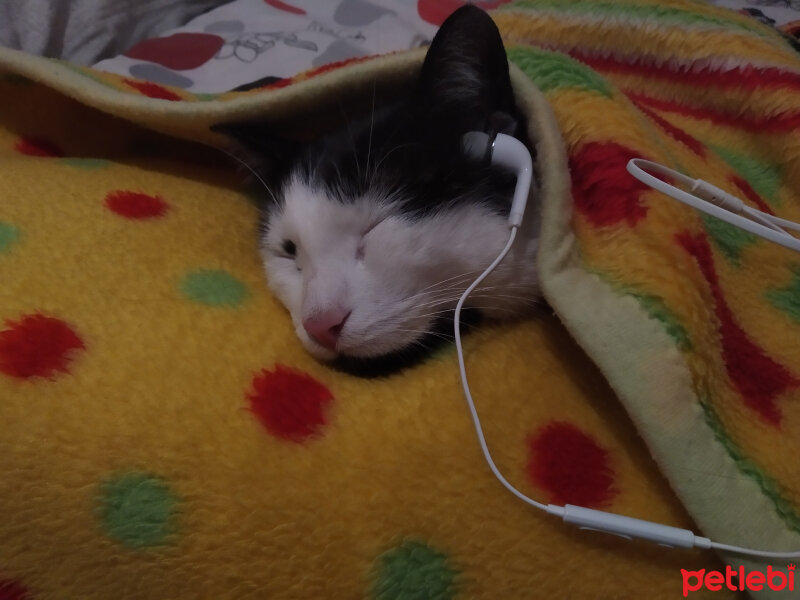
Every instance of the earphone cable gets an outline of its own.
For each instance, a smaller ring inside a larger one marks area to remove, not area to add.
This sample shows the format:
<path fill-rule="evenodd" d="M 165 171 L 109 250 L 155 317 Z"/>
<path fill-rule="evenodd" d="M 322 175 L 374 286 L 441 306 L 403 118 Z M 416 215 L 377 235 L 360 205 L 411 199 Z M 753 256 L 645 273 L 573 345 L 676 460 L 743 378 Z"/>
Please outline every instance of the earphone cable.
<path fill-rule="evenodd" d="M 524 502 L 542 510 L 547 510 L 547 506 L 531 499 L 514 487 L 501 473 L 492 459 L 472 396 L 468 385 L 460 329 L 460 317 L 463 305 L 467 298 L 497 266 L 503 260 L 510 250 L 515 239 L 518 227 L 515 225 L 510 227 L 511 231 L 507 244 L 498 256 L 482 274 L 471 284 L 460 298 L 455 309 L 454 322 L 454 333 L 463 390 L 470 411 L 477 437 L 486 460 L 495 477 L 513 494 Z"/>
<path fill-rule="evenodd" d="M 563 506 L 541 503 L 530 498 L 516 488 L 505 478 L 496 465 L 489 450 L 477 410 L 468 384 L 460 328 L 460 319 L 462 308 L 468 297 L 499 264 L 506 257 L 512 246 L 516 237 L 518 225 L 511 223 L 509 239 L 502 251 L 489 266 L 464 292 L 457 303 L 454 316 L 454 334 L 462 386 L 479 443 L 485 459 L 493 474 L 508 491 L 527 504 L 544 511 L 582 529 L 588 529 L 609 533 L 630 539 L 638 538 L 654 542 L 667 547 L 714 549 L 721 551 L 767 559 L 793 559 L 800 558 L 800 551 L 784 552 L 771 552 L 718 543 L 704 537 L 695 535 L 692 531 L 598 510 L 567 504 Z"/>

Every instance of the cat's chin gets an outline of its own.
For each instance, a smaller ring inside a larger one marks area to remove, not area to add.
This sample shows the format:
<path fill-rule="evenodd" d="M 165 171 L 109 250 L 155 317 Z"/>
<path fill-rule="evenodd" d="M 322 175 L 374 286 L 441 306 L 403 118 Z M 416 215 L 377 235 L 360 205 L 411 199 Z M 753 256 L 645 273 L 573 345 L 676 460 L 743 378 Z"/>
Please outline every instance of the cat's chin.
<path fill-rule="evenodd" d="M 366 378 L 388 377 L 419 365 L 443 347 L 453 342 L 453 315 L 449 314 L 438 318 L 427 333 L 410 343 L 379 355 L 356 356 L 343 353 L 334 354 L 333 358 L 321 359 L 335 369 L 351 375 Z M 464 334 L 481 320 L 479 310 L 466 308 L 462 312 L 462 334 Z"/>
<path fill-rule="evenodd" d="M 346 374 L 364 378 L 373 378 L 386 377 L 398 374 L 421 363 L 430 356 L 434 348 L 423 349 L 416 346 L 408 346 L 408 347 L 378 356 L 365 357 L 340 354 L 334 360 L 327 362 L 331 367 Z M 437 347 L 442 345 L 445 341 L 440 339 L 437 343 Z"/>
<path fill-rule="evenodd" d="M 363 356 L 332 351 L 319 345 L 312 341 L 301 338 L 301 342 L 306 351 L 317 360 L 347 374 L 368 378 L 388 376 L 399 372 L 423 361 L 428 353 L 414 344 L 378 355 L 367 355 Z"/>
<path fill-rule="evenodd" d="M 306 351 L 314 358 L 322 362 L 331 362 L 338 356 L 337 352 L 328 349 L 312 340 L 306 333 L 302 326 L 295 324 L 295 333 Z"/>

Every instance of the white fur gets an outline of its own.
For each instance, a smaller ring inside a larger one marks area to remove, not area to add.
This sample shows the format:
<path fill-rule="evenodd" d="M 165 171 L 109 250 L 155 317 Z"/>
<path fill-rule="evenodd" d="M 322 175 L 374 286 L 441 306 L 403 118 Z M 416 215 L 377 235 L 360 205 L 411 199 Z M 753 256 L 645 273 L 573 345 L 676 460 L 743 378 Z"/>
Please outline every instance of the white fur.
<path fill-rule="evenodd" d="M 468 205 L 412 222 L 394 210 L 391 199 L 383 197 L 362 197 L 346 205 L 294 179 L 286 187 L 283 207 L 272 214 L 261 246 L 270 287 L 290 312 L 297 336 L 308 351 L 322 360 L 333 359 L 337 353 L 365 357 L 377 356 L 411 345 L 429 329 L 436 314 L 453 309 L 464 290 L 497 255 L 507 241 L 509 233 L 506 219 L 478 206 Z M 522 233 L 508 257 L 472 296 L 468 306 L 480 307 L 489 318 L 505 318 L 529 311 L 539 294 L 535 268 L 536 238 Z M 341 331 L 336 352 L 331 352 L 310 339 L 302 325 L 303 319 L 336 306 L 353 310 Z M 296 244 L 296 259 L 286 258 L 281 246 L 287 238 Z M 360 243 L 364 251 L 362 260 L 356 256 Z"/>

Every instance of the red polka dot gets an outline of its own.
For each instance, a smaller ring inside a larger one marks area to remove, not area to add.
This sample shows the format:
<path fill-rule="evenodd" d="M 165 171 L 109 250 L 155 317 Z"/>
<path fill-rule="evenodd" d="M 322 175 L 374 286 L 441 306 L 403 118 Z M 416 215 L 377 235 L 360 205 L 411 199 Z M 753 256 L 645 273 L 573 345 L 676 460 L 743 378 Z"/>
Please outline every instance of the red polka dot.
<path fill-rule="evenodd" d="M 118 190 L 110 193 L 106 196 L 105 201 L 107 208 L 121 216 L 130 219 L 145 219 L 161 217 L 166 213 L 169 207 L 167 203 L 158 196 L 151 196 L 146 194 L 122 190 Z"/>
<path fill-rule="evenodd" d="M 19 139 L 15 145 L 15 150 L 22 154 L 39 157 L 63 157 L 64 153 L 56 144 L 48 140 L 38 137 L 30 136 L 26 136 Z"/>
<path fill-rule="evenodd" d="M 533 483 L 548 492 L 551 503 L 562 505 L 567 503 L 586 507 L 599 507 L 608 505 L 617 492 L 614 486 L 614 473 L 610 464 L 608 451 L 603 448 L 591 437 L 572 424 L 564 422 L 550 422 L 528 438 L 528 475 Z"/>
<path fill-rule="evenodd" d="M 166 88 L 150 82 L 128 79 L 122 79 L 126 84 L 140 92 L 143 95 L 152 98 L 173 101 L 179 101 L 183 99 L 180 96 Z"/>
<path fill-rule="evenodd" d="M 85 349 L 84 344 L 72 328 L 60 319 L 45 316 L 38 313 L 24 316 L 18 322 L 6 321 L 7 329 L 0 331 L 0 372 L 13 377 L 25 379 L 33 377 L 46 377 L 51 378 L 59 372 L 69 373 L 68 364 L 75 351 Z"/>
<path fill-rule="evenodd" d="M 640 154 L 615 143 L 607 142 L 593 142 L 584 145 L 571 155 L 569 162 L 572 181 L 572 192 L 576 210 L 585 216 L 590 223 L 597 227 L 616 225 L 625 222 L 632 227 L 647 215 L 647 207 L 640 203 L 640 195 L 649 188 L 627 172 L 626 167 L 629 159 L 641 157 Z"/>
<path fill-rule="evenodd" d="M 0 600 L 30 600 L 32 597 L 27 590 L 27 589 L 17 582 L 12 580 L 8 580 L 0 579 Z"/>
<path fill-rule="evenodd" d="M 255 376 L 252 383 L 252 391 L 248 395 L 251 410 L 266 429 L 275 436 L 295 442 L 303 442 L 308 438 L 319 434 L 326 421 L 326 412 L 334 397 L 328 388 L 307 374 L 293 370 L 283 365 L 278 365 L 271 371 L 265 369 Z"/>

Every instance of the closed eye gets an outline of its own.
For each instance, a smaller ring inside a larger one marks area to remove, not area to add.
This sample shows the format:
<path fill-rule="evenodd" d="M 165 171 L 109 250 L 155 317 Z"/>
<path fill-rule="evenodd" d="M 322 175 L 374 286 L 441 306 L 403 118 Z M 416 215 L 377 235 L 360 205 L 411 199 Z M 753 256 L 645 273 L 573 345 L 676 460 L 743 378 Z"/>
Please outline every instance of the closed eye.
<path fill-rule="evenodd" d="M 297 250 L 295 243 L 292 241 L 287 239 L 282 242 L 281 246 L 281 250 L 286 258 L 295 258 Z"/>
<path fill-rule="evenodd" d="M 367 229 L 362 235 L 361 239 L 357 247 L 356 254 L 356 260 L 363 260 L 365 252 L 365 239 L 368 234 L 384 220 L 381 219 L 370 225 Z"/>

